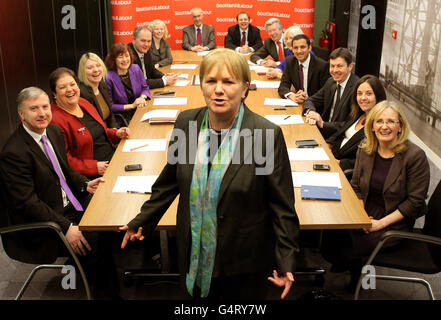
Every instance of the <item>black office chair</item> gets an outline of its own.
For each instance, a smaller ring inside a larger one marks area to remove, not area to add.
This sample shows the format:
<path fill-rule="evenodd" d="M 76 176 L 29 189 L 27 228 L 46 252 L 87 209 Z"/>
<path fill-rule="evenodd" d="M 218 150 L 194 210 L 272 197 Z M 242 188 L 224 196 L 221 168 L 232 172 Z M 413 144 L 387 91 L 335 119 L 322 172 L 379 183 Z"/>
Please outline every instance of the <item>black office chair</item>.
<path fill-rule="evenodd" d="M 330 52 L 329 49 L 313 46 L 312 45 L 312 50 L 317 56 L 326 61 L 330 60 L 329 59 Z"/>
<path fill-rule="evenodd" d="M 57 268 L 62 269 L 66 265 L 59 265 L 51 264 L 55 261 L 53 257 L 44 258 L 37 254 L 31 249 L 27 247 L 25 242 L 22 237 L 24 232 L 32 230 L 41 230 L 37 232 L 49 232 L 54 231 L 61 240 L 70 256 L 74 261 L 81 275 L 88 300 L 92 300 L 90 289 L 85 273 L 78 258 L 68 242 L 59 225 L 53 222 L 39 222 L 13 225 L 8 215 L 6 194 L 3 189 L 3 183 L 0 183 L 0 234 L 4 250 L 8 257 L 23 263 L 40 264 L 32 270 L 15 299 L 19 301 L 33 278 L 38 271 L 44 269 L 53 269 Z"/>
<path fill-rule="evenodd" d="M 364 265 L 373 265 L 426 274 L 434 274 L 441 271 L 441 180 L 437 186 L 430 199 L 423 229 L 414 229 L 413 232 L 388 231 L 383 234 L 378 244 Z M 422 284 L 427 288 L 430 298 L 435 300 L 430 284 L 424 279 L 420 278 L 404 277 L 362 273 L 359 279 L 356 289 L 354 300 L 358 299 L 362 282 L 365 277 L 387 280 L 409 282 L 414 282 Z M 380 251 L 386 241 L 393 238 L 399 238 L 403 239 L 395 250 L 389 249 L 383 253 Z"/>

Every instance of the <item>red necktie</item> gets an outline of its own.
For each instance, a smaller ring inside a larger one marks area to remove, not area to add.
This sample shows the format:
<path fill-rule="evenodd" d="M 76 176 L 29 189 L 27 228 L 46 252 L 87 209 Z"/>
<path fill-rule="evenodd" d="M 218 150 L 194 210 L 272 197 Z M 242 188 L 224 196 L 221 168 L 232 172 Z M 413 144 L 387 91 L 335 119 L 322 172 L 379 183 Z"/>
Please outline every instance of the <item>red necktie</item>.
<path fill-rule="evenodd" d="M 278 61 L 283 61 L 284 59 L 284 54 L 283 49 L 281 45 L 280 41 L 277 41 L 278 49 Z"/>
<path fill-rule="evenodd" d="M 198 46 L 202 46 L 202 42 L 201 29 L 199 28 L 197 28 L 197 44 Z"/>
<path fill-rule="evenodd" d="M 246 42 L 246 33 L 244 30 L 242 33 L 242 37 L 241 41 L 240 46 L 244 46 Z"/>

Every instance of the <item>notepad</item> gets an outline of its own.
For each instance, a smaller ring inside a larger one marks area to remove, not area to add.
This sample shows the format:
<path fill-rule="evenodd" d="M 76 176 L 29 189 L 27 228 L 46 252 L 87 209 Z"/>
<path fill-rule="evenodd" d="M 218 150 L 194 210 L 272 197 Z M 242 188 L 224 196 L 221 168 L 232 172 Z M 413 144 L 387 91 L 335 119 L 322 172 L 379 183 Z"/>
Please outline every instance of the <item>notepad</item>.
<path fill-rule="evenodd" d="M 338 172 L 313 172 L 297 171 L 292 173 L 294 187 L 300 187 L 303 185 L 326 186 L 337 187 L 340 189 L 342 188 L 340 178 Z"/>
<path fill-rule="evenodd" d="M 290 99 L 286 99 L 270 98 L 265 98 L 264 105 L 275 106 L 298 106 L 298 104 Z"/>
<path fill-rule="evenodd" d="M 190 74 L 182 73 L 178 75 L 178 79 L 188 79 L 189 75 Z"/>
<path fill-rule="evenodd" d="M 167 139 L 128 139 L 126 140 L 125 140 L 122 152 L 138 152 L 159 151 L 165 151 L 166 149 L 167 143 Z"/>
<path fill-rule="evenodd" d="M 187 105 L 187 97 L 173 97 L 171 98 L 166 98 L 154 99 L 153 104 L 155 106 L 168 106 L 183 105 Z"/>
<path fill-rule="evenodd" d="M 324 200 L 337 201 L 341 201 L 341 198 L 339 190 L 337 187 L 320 186 L 302 185 L 301 188 L 301 195 L 303 200 Z"/>
<path fill-rule="evenodd" d="M 187 86 L 190 82 L 190 80 L 177 80 L 175 84 L 172 86 Z"/>
<path fill-rule="evenodd" d="M 145 113 L 141 119 L 141 123 L 143 121 L 154 119 L 154 120 L 158 119 L 159 120 L 163 119 L 164 120 L 169 119 L 176 120 L 179 110 L 175 109 L 155 109 Z"/>
<path fill-rule="evenodd" d="M 181 69 L 185 69 L 192 70 L 196 69 L 199 66 L 196 64 L 172 64 L 170 67 L 171 70 Z"/>
<path fill-rule="evenodd" d="M 303 124 L 304 122 L 300 115 L 266 115 L 265 118 L 275 124 L 280 125 Z"/>
<path fill-rule="evenodd" d="M 280 85 L 280 81 L 268 81 L 255 80 L 251 81 L 251 84 L 255 84 L 257 88 L 273 88 L 278 89 Z"/>
<path fill-rule="evenodd" d="M 211 51 L 200 51 L 202 52 L 197 52 L 197 55 L 200 56 L 205 56 Z"/>
<path fill-rule="evenodd" d="M 152 186 L 158 177 L 157 175 L 155 176 L 118 176 L 112 191 L 114 193 L 126 193 L 129 191 L 143 193 L 147 192 L 148 193 L 152 193 Z"/>
<path fill-rule="evenodd" d="M 323 148 L 288 148 L 288 153 L 290 162 L 291 161 L 315 161 L 330 160 L 328 156 Z"/>

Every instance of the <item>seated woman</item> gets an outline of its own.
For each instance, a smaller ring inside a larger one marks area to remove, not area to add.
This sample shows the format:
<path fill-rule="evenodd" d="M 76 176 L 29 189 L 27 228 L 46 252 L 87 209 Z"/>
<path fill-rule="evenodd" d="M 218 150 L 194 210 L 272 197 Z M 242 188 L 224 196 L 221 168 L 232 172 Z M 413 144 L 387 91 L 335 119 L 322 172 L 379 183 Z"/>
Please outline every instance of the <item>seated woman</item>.
<path fill-rule="evenodd" d="M 356 155 L 359 144 L 365 139 L 364 126 L 368 115 L 371 109 L 378 103 L 386 99 L 386 93 L 379 79 L 372 75 L 366 75 L 359 79 L 354 88 L 352 96 L 352 102 L 351 119 L 346 122 L 337 132 L 327 139 L 327 142 L 330 146 L 334 157 L 339 160 L 340 166 L 345 173 L 350 174 L 355 164 Z"/>
<path fill-rule="evenodd" d="M 424 151 L 408 140 L 410 129 L 404 114 L 396 103 L 389 101 L 383 101 L 378 104 L 370 111 L 366 121 L 365 130 L 366 140 L 358 150 L 351 184 L 359 199 L 363 201 L 364 207 L 372 222 L 372 227 L 367 229 L 339 232 L 325 233 L 323 243 L 323 255 L 328 261 L 332 262 L 334 271 L 351 270 L 351 284 L 353 290 L 360 274 L 360 270 L 365 261 L 377 244 L 382 234 L 389 230 L 397 230 L 410 231 L 414 224 L 416 218 L 424 215 L 427 210 L 425 199 L 427 194 L 430 178 L 430 171 L 429 164 Z M 389 240 L 386 247 L 392 247 L 399 242 Z"/>
<path fill-rule="evenodd" d="M 168 41 L 166 40 L 168 33 L 167 28 L 165 24 L 162 20 L 153 20 L 148 27 L 152 34 L 153 42 L 151 47 L 149 51 L 151 55 L 152 61 L 156 68 L 166 66 L 172 64 L 173 60 L 170 47 Z"/>
<path fill-rule="evenodd" d="M 284 39 L 283 39 L 285 46 L 289 48 L 287 51 L 285 58 L 277 67 L 268 70 L 266 76 L 270 79 L 281 79 L 286 65 L 286 58 L 293 55 L 292 46 L 292 41 L 295 36 L 299 34 L 304 34 L 301 28 L 297 26 L 291 26 L 285 31 L 284 35 Z"/>
<path fill-rule="evenodd" d="M 52 115 L 52 122 L 60 127 L 63 132 L 69 165 L 78 172 L 89 177 L 94 177 L 104 174 L 108 166 L 109 161 L 113 155 L 114 151 L 113 143 L 117 143 L 121 139 L 129 137 L 129 129 L 124 127 L 119 129 L 111 128 L 107 127 L 96 109 L 86 100 L 80 97 L 80 91 L 78 87 L 76 77 L 73 71 L 67 68 L 62 67 L 57 69 L 50 74 L 49 79 L 49 85 L 55 101 L 51 103 Z"/>
<path fill-rule="evenodd" d="M 181 112 L 176 121 L 167 157 L 168 161 L 154 185 L 151 198 L 143 205 L 139 214 L 120 230 L 127 231 L 121 247 L 126 245 L 128 240 L 142 240 L 141 230 L 147 235 L 153 231 L 161 217 L 180 193 L 177 217 L 178 262 L 186 292 L 194 297 L 224 298 L 228 299 L 265 298 L 269 279 L 277 285 L 285 287 L 282 298 L 286 296 L 294 280 L 293 275 L 298 245 L 299 222 L 294 207 L 294 198 L 289 159 L 283 134 L 280 128 L 250 110 L 244 103 L 251 78 L 247 60 L 241 55 L 230 49 L 217 49 L 212 51 L 202 60 L 200 68 L 200 84 L 207 106 Z M 252 149 L 269 145 L 274 146 L 269 152 L 271 158 L 263 163 L 248 159 Z M 245 151 L 240 138 L 242 130 L 249 132 L 256 130 L 262 133 L 259 141 L 250 139 L 249 152 Z M 193 126 L 198 128 L 198 139 L 189 139 Z M 196 143 L 194 150 L 187 157 L 189 143 Z M 189 165 L 185 159 L 196 159 L 194 165 Z M 277 266 L 278 270 L 270 271 Z"/>
<path fill-rule="evenodd" d="M 116 122 L 115 117 L 111 108 L 111 104 L 106 83 L 105 83 L 104 78 L 107 74 L 107 70 L 104 63 L 99 56 L 93 53 L 85 53 L 80 59 L 78 69 L 78 75 L 80 92 L 80 96 L 85 99 L 95 107 L 103 120 L 105 121 L 108 128 L 117 128 L 118 126 Z"/>
<path fill-rule="evenodd" d="M 150 91 L 142 71 L 138 65 L 133 63 L 134 59 L 134 54 L 125 43 L 114 43 L 111 47 L 105 60 L 108 70 L 108 74 L 106 78 L 106 82 L 108 89 L 113 112 L 121 114 L 128 124 L 135 113 L 137 107 L 144 107 L 147 99 L 150 99 Z"/>

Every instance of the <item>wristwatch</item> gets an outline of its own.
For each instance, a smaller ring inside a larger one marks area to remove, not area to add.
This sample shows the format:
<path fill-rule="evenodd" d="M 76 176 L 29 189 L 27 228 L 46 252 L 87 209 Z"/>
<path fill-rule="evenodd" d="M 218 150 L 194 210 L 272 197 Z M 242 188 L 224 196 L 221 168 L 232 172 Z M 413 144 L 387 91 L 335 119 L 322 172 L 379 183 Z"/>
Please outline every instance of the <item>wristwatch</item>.
<path fill-rule="evenodd" d="M 87 192 L 87 188 L 88 184 L 90 181 L 91 180 L 86 180 L 83 184 L 83 185 L 80 191 L 81 193 L 85 193 Z"/>

